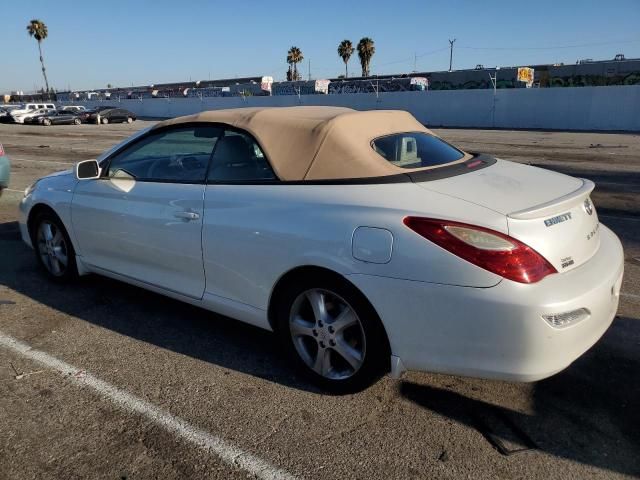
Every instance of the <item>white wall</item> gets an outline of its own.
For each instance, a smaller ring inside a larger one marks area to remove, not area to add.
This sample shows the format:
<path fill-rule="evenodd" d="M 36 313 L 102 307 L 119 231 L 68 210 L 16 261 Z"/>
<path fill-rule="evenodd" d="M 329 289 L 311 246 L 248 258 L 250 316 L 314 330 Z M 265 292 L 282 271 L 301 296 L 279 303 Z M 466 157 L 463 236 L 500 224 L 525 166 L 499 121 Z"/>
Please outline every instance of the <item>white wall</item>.
<path fill-rule="evenodd" d="M 259 106 L 326 105 L 351 107 L 359 110 L 378 109 L 400 109 L 409 111 L 420 121 L 430 126 L 485 128 L 551 129 L 566 130 L 602 130 L 640 131 L 640 85 L 627 86 L 524 89 L 498 89 L 494 98 L 493 90 L 463 90 L 416 92 L 394 92 L 374 94 L 312 95 L 301 96 L 241 97 L 190 98 L 122 100 L 119 104 L 142 117 L 173 117 L 205 110 Z M 117 100 L 100 102 L 84 102 L 87 107 L 102 103 L 117 104 Z"/>

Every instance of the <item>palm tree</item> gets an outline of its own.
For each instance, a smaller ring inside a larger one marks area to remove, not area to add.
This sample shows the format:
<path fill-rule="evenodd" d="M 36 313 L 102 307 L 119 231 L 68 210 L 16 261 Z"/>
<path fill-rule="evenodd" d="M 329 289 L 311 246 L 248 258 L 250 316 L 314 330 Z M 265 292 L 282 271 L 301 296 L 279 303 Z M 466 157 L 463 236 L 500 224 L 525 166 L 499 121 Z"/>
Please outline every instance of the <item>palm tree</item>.
<path fill-rule="evenodd" d="M 348 63 L 352 54 L 353 54 L 355 50 L 353 46 L 351 41 L 344 39 L 339 45 L 337 50 L 338 54 L 342 59 L 345 65 L 345 78 L 348 78 Z"/>
<path fill-rule="evenodd" d="M 375 49 L 374 42 L 371 38 L 367 37 L 363 37 L 359 42 L 357 46 L 358 54 L 360 61 L 362 69 L 362 77 L 368 77 L 370 74 L 369 68 L 371 59 L 375 53 Z"/>
<path fill-rule="evenodd" d="M 38 45 L 40 56 L 40 60 L 42 67 L 42 71 L 45 82 L 46 87 L 46 91 L 49 92 L 49 86 L 43 59 L 41 44 L 42 41 L 47 38 L 48 34 L 48 30 L 45 23 L 38 19 L 34 19 L 26 26 L 29 36 L 35 38 L 38 43 Z"/>
<path fill-rule="evenodd" d="M 287 63 L 294 66 L 291 75 L 291 80 L 300 80 L 300 76 L 297 69 L 297 64 L 303 61 L 304 57 L 302 52 L 297 46 L 292 46 L 289 50 L 287 54 Z M 291 66 L 290 69 L 291 72 Z"/>

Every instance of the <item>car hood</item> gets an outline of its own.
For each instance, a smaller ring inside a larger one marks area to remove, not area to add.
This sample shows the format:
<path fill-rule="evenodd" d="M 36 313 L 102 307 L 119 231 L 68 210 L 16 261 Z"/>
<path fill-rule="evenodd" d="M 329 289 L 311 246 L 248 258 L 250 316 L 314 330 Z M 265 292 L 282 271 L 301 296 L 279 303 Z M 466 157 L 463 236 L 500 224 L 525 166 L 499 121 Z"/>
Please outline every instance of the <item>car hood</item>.
<path fill-rule="evenodd" d="M 73 176 L 74 174 L 73 169 L 70 169 L 66 170 L 52 173 L 48 175 L 41 177 L 40 180 L 42 180 L 50 178 L 66 176 Z"/>

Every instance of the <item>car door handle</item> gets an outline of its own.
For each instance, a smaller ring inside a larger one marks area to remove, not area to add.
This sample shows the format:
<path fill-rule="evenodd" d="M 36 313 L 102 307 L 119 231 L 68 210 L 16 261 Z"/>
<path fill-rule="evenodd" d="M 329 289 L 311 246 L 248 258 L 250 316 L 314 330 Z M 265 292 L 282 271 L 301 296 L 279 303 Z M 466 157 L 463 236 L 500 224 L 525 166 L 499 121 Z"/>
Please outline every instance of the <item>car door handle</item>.
<path fill-rule="evenodd" d="M 180 211 L 182 212 L 176 212 L 174 213 L 174 217 L 187 220 L 196 220 L 200 218 L 200 216 L 198 213 L 185 211 Z"/>

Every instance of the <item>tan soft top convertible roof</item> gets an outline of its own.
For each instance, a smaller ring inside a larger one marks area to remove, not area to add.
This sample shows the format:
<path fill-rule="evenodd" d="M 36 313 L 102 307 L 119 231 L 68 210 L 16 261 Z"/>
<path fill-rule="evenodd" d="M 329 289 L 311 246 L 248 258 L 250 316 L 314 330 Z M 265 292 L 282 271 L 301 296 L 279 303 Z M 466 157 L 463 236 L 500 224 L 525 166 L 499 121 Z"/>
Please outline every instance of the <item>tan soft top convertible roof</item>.
<path fill-rule="evenodd" d="M 280 107 L 246 108 L 208 111 L 160 122 L 154 128 L 193 122 L 206 122 L 223 123 L 248 131 L 257 139 L 279 178 L 286 181 L 343 179 L 388 176 L 413 171 L 395 166 L 376 153 L 371 146 L 371 140 L 388 134 L 417 131 L 431 133 L 408 112 L 387 110 L 357 111 L 348 108 L 299 106 L 301 107 Z"/>

